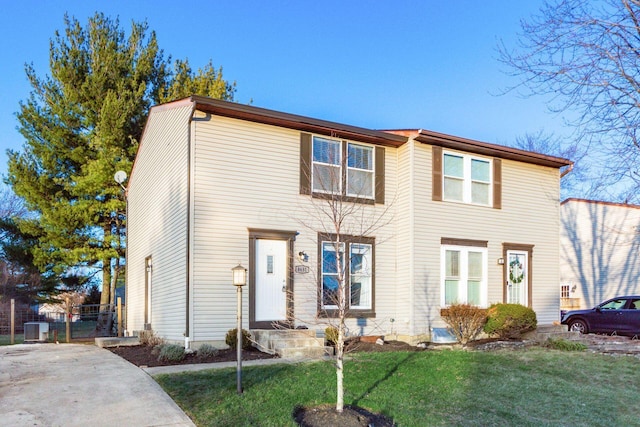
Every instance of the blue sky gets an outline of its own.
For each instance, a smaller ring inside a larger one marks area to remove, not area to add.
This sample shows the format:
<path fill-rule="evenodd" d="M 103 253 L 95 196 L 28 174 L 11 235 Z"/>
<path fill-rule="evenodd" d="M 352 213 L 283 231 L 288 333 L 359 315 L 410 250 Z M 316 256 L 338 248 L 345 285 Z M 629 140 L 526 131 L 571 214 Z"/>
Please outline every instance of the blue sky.
<path fill-rule="evenodd" d="M 63 17 L 66 12 L 84 22 L 97 11 L 119 18 L 123 28 L 128 29 L 132 20 L 148 22 L 166 55 L 181 59 L 188 58 L 193 67 L 204 66 L 211 59 L 216 67 L 222 66 L 225 78 L 237 81 L 237 101 L 275 110 L 376 129 L 421 128 L 508 146 L 518 136 L 543 130 L 560 134 L 564 133 L 562 117 L 547 113 L 542 98 L 520 98 L 514 93 L 498 96 L 502 89 L 514 83 L 497 60 L 496 45 L 501 38 L 508 45 L 514 44 L 520 20 L 536 13 L 543 0 L 519 1 L 497 0 L 423 1 L 210 1 L 206 2 L 146 1 L 8 1 L 4 0 L 0 17 L 0 158 L 0 174 L 6 174 L 6 149 L 19 150 L 22 144 L 15 116 L 20 101 L 28 97 L 30 88 L 24 74 L 24 63 L 33 63 L 40 77 L 48 73 L 49 42 L 55 31 L 64 29 Z"/>

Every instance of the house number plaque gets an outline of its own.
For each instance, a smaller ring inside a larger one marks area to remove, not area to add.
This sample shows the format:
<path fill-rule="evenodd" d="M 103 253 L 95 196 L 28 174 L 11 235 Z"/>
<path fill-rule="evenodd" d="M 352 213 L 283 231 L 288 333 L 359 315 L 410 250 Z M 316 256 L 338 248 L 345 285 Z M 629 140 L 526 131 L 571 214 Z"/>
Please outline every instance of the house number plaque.
<path fill-rule="evenodd" d="M 310 272 L 310 268 L 308 266 L 304 265 L 296 265 L 294 269 L 296 274 L 306 274 Z"/>

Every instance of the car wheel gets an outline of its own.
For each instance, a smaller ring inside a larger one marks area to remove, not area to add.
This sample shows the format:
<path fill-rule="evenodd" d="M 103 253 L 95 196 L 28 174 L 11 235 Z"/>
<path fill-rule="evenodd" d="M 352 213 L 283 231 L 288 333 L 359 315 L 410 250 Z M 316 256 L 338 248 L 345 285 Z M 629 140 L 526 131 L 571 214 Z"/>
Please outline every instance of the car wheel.
<path fill-rule="evenodd" d="M 586 324 L 583 320 L 574 320 L 569 323 L 569 331 L 576 331 L 582 333 L 580 334 L 585 334 L 588 332 L 588 328 Z"/>

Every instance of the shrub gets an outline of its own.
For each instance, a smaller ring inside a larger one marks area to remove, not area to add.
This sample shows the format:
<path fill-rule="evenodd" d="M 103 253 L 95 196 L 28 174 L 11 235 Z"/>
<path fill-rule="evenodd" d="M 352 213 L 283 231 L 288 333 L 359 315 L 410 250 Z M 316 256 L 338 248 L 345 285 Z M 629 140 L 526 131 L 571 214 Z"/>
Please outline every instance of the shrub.
<path fill-rule="evenodd" d="M 225 338 L 225 342 L 229 347 L 233 349 L 237 349 L 237 327 L 228 331 Z M 243 329 L 242 330 L 242 349 L 249 349 L 251 346 L 251 336 L 249 332 Z"/>
<path fill-rule="evenodd" d="M 332 326 L 330 326 L 325 329 L 325 340 L 328 344 L 333 346 L 337 343 L 339 335 L 339 332 L 337 328 Z"/>
<path fill-rule="evenodd" d="M 491 305 L 488 311 L 488 317 L 487 322 L 484 327 L 484 332 L 490 335 L 496 336 L 502 339 L 517 338 L 521 338 L 523 333 L 536 329 L 537 325 L 537 321 L 535 312 L 529 308 L 519 304 L 507 304 L 499 303 Z"/>
<path fill-rule="evenodd" d="M 144 330 L 140 331 L 138 336 L 140 344 L 147 346 L 154 347 L 163 343 L 165 341 L 160 337 L 158 337 L 153 330 Z"/>
<path fill-rule="evenodd" d="M 151 353 L 152 355 L 157 357 L 160 353 L 163 347 L 164 347 L 169 344 L 166 344 L 162 343 L 157 345 L 152 348 Z"/>
<path fill-rule="evenodd" d="M 584 343 L 573 341 L 566 340 L 561 338 L 548 338 L 546 345 L 547 347 L 563 351 L 585 351 L 588 347 Z"/>
<path fill-rule="evenodd" d="M 470 341 L 474 340 L 482 330 L 487 321 L 487 310 L 467 304 L 455 304 L 442 311 L 441 315 L 443 319 L 449 327 L 449 331 L 455 336 L 458 341 L 464 346 Z"/>
<path fill-rule="evenodd" d="M 175 344 L 162 345 L 158 357 L 159 362 L 177 362 L 182 360 L 185 356 L 184 348 L 182 346 Z"/>
<path fill-rule="evenodd" d="M 218 349 L 213 346 L 209 344 L 202 344 L 197 350 L 197 356 L 203 358 L 213 357 L 217 355 L 218 353 Z"/>

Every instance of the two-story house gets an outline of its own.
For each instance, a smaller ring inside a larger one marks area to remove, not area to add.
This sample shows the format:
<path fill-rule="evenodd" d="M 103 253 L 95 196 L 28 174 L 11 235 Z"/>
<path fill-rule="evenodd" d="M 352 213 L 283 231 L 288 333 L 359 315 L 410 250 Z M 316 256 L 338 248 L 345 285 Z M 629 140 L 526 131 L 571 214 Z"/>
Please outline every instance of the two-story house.
<path fill-rule="evenodd" d="M 559 193 L 560 169 L 571 164 L 568 160 L 423 130 L 377 131 L 196 96 L 151 108 L 128 187 L 127 327 L 131 332 L 150 328 L 167 340 L 223 345 L 225 335 L 236 323 L 236 291 L 231 282 L 231 268 L 240 263 L 248 268 L 249 284 L 243 306 L 244 328 L 256 330 L 280 327 L 323 329 L 335 309 L 336 272 L 330 266 L 340 251 L 345 262 L 349 332 L 356 335 L 388 335 L 413 342 L 428 339 L 433 327 L 444 327 L 439 310 L 459 301 L 485 307 L 495 302 L 516 302 L 534 308 L 540 324 L 550 324 L 559 318 Z M 338 246 L 331 211 L 337 206 L 344 215 Z"/>

